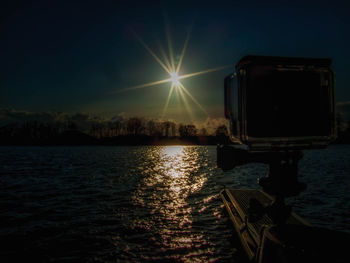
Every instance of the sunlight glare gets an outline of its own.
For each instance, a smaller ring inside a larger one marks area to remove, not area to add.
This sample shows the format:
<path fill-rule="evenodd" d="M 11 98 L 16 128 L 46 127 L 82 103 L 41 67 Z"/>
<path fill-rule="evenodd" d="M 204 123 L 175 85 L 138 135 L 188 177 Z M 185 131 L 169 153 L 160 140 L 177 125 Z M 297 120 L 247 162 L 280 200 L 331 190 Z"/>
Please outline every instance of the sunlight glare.
<path fill-rule="evenodd" d="M 178 157 L 183 157 L 184 153 L 184 146 L 168 146 L 163 148 L 163 154 L 167 155 L 166 156 L 174 158 L 175 157 L 180 158 Z"/>
<path fill-rule="evenodd" d="M 178 91 L 182 99 L 183 103 L 185 106 L 185 108 L 189 116 L 191 121 L 195 120 L 194 119 L 194 117 L 191 109 L 189 105 L 189 103 L 181 87 L 182 86 L 179 86 Z"/>
<path fill-rule="evenodd" d="M 180 85 L 178 73 L 176 72 L 171 72 L 170 75 L 171 77 L 170 78 L 172 82 L 172 86 L 173 85 L 176 87 Z"/>
<path fill-rule="evenodd" d="M 209 116 L 207 112 L 199 102 L 195 98 L 184 86 L 180 81 L 180 80 L 212 72 L 217 71 L 230 67 L 231 66 L 226 66 L 218 67 L 197 72 L 183 75 L 179 76 L 179 73 L 187 47 L 190 36 L 190 29 L 187 33 L 187 36 L 183 47 L 181 53 L 179 61 L 175 64 L 174 54 L 171 39 L 170 31 L 167 23 L 165 23 L 165 28 L 168 47 L 169 57 L 168 57 L 160 43 L 158 42 L 161 56 L 164 60 L 164 62 L 160 59 L 140 37 L 132 29 L 132 32 L 137 39 L 148 52 L 158 63 L 170 76 L 170 78 L 165 79 L 135 86 L 120 90 L 112 93 L 118 93 L 126 91 L 131 90 L 159 85 L 167 82 L 171 82 L 171 86 L 164 106 L 162 114 L 162 118 L 164 118 L 165 113 L 168 107 L 172 94 L 175 93 L 183 100 L 186 109 L 192 120 L 193 118 L 193 113 L 186 97 L 187 95 L 192 101 L 207 117 Z"/>
<path fill-rule="evenodd" d="M 164 117 L 169 103 L 170 99 L 174 89 L 174 83 L 173 85 L 172 83 L 171 88 L 168 95 L 166 102 L 163 109 L 162 118 Z"/>
<path fill-rule="evenodd" d="M 192 100 L 203 112 L 208 118 L 209 116 L 209 114 L 207 112 L 202 106 L 193 96 L 180 82 L 180 87 Z"/>

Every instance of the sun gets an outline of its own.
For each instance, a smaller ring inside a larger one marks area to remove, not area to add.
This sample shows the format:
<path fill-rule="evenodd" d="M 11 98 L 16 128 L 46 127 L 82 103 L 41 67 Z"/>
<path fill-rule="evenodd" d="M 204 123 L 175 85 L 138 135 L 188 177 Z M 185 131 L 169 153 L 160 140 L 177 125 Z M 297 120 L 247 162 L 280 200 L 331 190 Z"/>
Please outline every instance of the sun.
<path fill-rule="evenodd" d="M 170 78 L 173 86 L 177 87 L 181 85 L 181 82 L 180 84 L 178 73 L 174 72 L 170 72 Z"/>
<path fill-rule="evenodd" d="M 160 53 L 161 57 L 156 54 L 136 33 L 137 32 L 132 31 L 133 34 L 148 52 L 169 75 L 169 78 L 135 86 L 116 91 L 116 93 L 148 87 L 154 86 L 169 82 L 171 83 L 170 89 L 163 110 L 161 117 L 164 118 L 171 98 L 174 92 L 178 94 L 182 101 L 191 119 L 193 120 L 193 114 L 189 100 L 199 108 L 203 112 L 205 116 L 209 117 L 209 115 L 203 107 L 197 100 L 180 81 L 180 80 L 212 72 L 217 71 L 230 67 L 232 67 L 228 65 L 204 70 L 198 72 L 181 75 L 178 74 L 181 68 L 184 56 L 190 36 L 190 31 L 187 32 L 187 36 L 179 59 L 176 64 L 174 57 L 171 40 L 170 33 L 167 27 L 166 33 L 167 37 L 169 55 L 167 55 L 165 51 L 160 44 Z"/>

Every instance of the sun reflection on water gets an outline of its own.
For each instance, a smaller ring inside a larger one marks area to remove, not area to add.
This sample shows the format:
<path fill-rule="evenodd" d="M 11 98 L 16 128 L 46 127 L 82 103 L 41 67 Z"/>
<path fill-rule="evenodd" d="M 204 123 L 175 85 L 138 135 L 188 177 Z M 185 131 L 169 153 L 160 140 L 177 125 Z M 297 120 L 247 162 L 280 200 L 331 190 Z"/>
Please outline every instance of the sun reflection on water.
<path fill-rule="evenodd" d="M 193 223 L 193 204 L 191 205 L 188 200 L 189 196 L 200 190 L 208 179 L 208 174 L 200 172 L 200 167 L 206 165 L 203 159 L 200 160 L 200 156 L 196 147 L 180 146 L 169 146 L 165 147 L 156 147 L 150 148 L 147 154 L 148 158 L 153 161 L 145 162 L 145 168 L 142 173 L 143 177 L 132 201 L 150 210 L 151 218 L 139 218 L 137 224 L 146 224 L 150 231 L 158 233 L 160 247 L 162 247 L 162 252 L 174 254 L 186 248 L 199 248 L 207 243 L 202 234 L 192 231 Z M 181 257 L 178 254 L 175 258 Z M 210 248 L 205 252 L 209 252 Z"/>
<path fill-rule="evenodd" d="M 162 149 L 162 154 L 170 157 L 173 158 L 177 156 L 181 156 L 180 157 L 184 155 L 184 146 L 167 146 Z"/>

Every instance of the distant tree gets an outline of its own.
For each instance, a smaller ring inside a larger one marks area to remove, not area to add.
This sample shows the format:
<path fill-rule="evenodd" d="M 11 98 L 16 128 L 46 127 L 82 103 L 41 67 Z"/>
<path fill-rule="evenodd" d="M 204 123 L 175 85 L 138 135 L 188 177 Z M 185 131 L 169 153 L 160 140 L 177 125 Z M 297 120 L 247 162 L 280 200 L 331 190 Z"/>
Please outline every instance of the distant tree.
<path fill-rule="evenodd" d="M 97 123 L 93 123 L 92 125 L 91 123 L 90 133 L 89 131 L 90 135 L 91 135 L 95 137 L 99 137 L 98 126 L 98 124 Z"/>
<path fill-rule="evenodd" d="M 176 132 L 176 124 L 174 122 L 170 121 L 166 121 L 162 123 L 163 135 L 166 137 L 175 136 Z"/>
<path fill-rule="evenodd" d="M 207 136 L 208 134 L 207 130 L 205 129 L 207 128 L 201 128 L 199 134 L 203 136 Z"/>
<path fill-rule="evenodd" d="M 181 137 L 185 137 L 196 136 L 197 134 L 197 129 L 195 125 L 191 124 L 186 125 L 180 124 L 179 127 L 179 133 Z"/>
<path fill-rule="evenodd" d="M 114 130 L 113 123 L 109 121 L 107 122 L 105 122 L 105 137 L 111 137 L 113 136 Z"/>
<path fill-rule="evenodd" d="M 172 136 L 176 136 L 176 123 L 172 122 L 171 123 L 171 130 Z"/>
<path fill-rule="evenodd" d="M 185 125 L 181 123 L 178 125 L 178 132 L 180 137 L 182 137 L 185 132 L 185 128 L 184 127 Z"/>
<path fill-rule="evenodd" d="M 144 129 L 141 119 L 136 117 L 132 117 L 134 118 L 130 118 L 127 122 L 127 128 L 128 134 L 135 135 L 140 135 Z"/>
<path fill-rule="evenodd" d="M 99 126 L 99 137 L 101 138 L 106 137 L 106 123 L 102 122 L 100 122 L 98 128 Z"/>
<path fill-rule="evenodd" d="M 198 131 L 196 127 L 197 126 L 190 124 L 192 125 L 187 125 L 187 132 L 189 135 L 190 136 L 197 136 Z"/>
<path fill-rule="evenodd" d="M 91 135 L 97 138 L 101 138 L 104 137 L 104 124 L 101 122 L 96 122 L 91 125 L 90 131 L 90 135 Z"/>
<path fill-rule="evenodd" d="M 119 119 L 115 121 L 114 124 L 114 125 L 116 136 L 118 136 L 123 134 L 123 130 L 125 129 L 124 124 L 125 126 L 125 123 L 123 119 Z"/>
<path fill-rule="evenodd" d="M 70 120 L 67 124 L 67 130 L 77 130 L 77 124 L 75 122 L 71 121 Z"/>
<path fill-rule="evenodd" d="M 162 123 L 164 133 L 162 134 L 166 137 L 169 137 L 170 123 L 169 121 L 166 121 Z"/>
<path fill-rule="evenodd" d="M 146 130 L 148 135 L 151 136 L 155 136 L 156 134 L 156 124 L 153 120 L 149 120 L 146 124 Z"/>

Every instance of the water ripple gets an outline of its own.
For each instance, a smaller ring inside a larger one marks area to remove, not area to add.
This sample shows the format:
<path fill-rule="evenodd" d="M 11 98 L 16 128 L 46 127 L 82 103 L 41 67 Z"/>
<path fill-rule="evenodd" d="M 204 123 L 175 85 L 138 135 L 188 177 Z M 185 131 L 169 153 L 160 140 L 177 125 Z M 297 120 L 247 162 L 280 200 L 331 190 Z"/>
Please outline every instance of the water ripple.
<path fill-rule="evenodd" d="M 243 258 L 239 243 L 226 214 L 218 193 L 224 186 L 231 187 L 258 188 L 256 181 L 258 177 L 266 175 L 267 167 L 262 165 L 247 165 L 225 173 L 216 168 L 216 154 L 215 147 L 196 146 L 147 146 L 138 147 L 0 147 L 0 210 L 2 222 L 0 230 L 0 242 L 5 245 L 0 250 L 0 262 L 31 260 L 38 262 L 170 262 L 241 262 Z M 298 198 L 291 200 L 298 212 L 314 224 L 350 232 L 349 196 L 350 146 L 334 146 L 326 151 L 317 151 L 307 152 L 301 166 L 301 180 L 309 184 L 308 191 Z"/>

